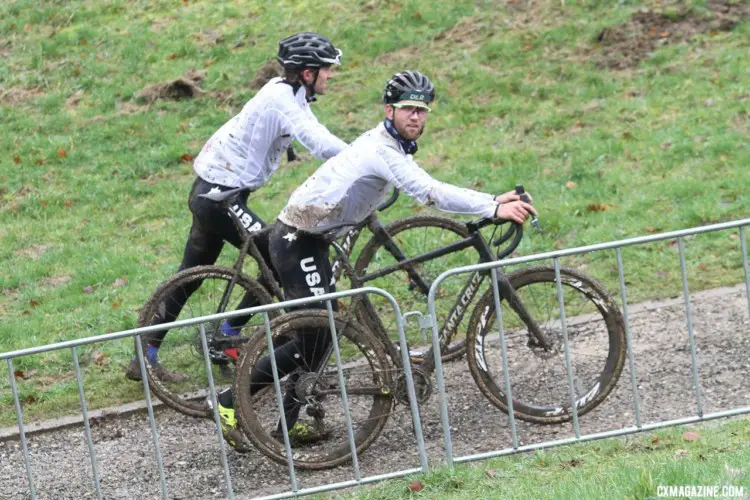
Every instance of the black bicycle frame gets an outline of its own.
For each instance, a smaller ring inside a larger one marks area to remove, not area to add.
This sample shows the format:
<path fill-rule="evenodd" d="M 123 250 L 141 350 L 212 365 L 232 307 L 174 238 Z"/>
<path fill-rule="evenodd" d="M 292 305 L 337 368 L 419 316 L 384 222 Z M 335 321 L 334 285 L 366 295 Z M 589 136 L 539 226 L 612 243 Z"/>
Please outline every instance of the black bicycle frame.
<path fill-rule="evenodd" d="M 472 247 L 480 254 L 480 262 L 490 262 L 495 260 L 492 250 L 478 229 L 474 225 L 469 226 L 471 232 L 470 236 L 441 248 L 407 259 L 377 218 L 372 218 L 367 225 L 376 237 L 398 262 L 372 273 L 357 277 L 347 259 L 339 255 L 336 260 L 345 260 L 349 272 L 352 276 L 352 288 L 358 288 L 375 279 L 403 269 L 408 273 L 411 282 L 427 296 L 431 283 L 426 283 L 418 273 L 413 265 Z M 471 275 L 448 315 L 439 333 L 441 353 L 447 343 L 455 334 L 469 306 L 473 301 L 489 271 L 477 271 Z M 498 287 L 500 295 L 509 305 L 526 323 L 530 331 L 538 340 L 540 346 L 547 347 L 547 342 L 535 321 L 529 314 L 501 268 L 497 268 Z M 434 368 L 434 352 L 431 348 L 426 354 L 420 368 L 430 374 Z M 362 300 L 371 318 L 377 317 L 369 300 Z M 340 255 L 343 250 L 339 244 L 333 243 Z M 392 348 L 391 342 L 387 342 L 388 347 Z"/>

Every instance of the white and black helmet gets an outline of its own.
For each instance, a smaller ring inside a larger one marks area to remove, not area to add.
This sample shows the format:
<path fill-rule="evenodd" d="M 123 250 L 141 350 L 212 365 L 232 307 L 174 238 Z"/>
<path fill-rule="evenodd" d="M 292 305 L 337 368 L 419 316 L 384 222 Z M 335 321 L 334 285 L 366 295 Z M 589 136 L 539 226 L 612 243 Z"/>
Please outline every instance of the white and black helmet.
<path fill-rule="evenodd" d="M 282 66 L 287 69 L 318 68 L 333 65 L 339 65 L 342 54 L 341 50 L 336 48 L 328 38 L 319 34 L 312 32 L 303 32 L 291 36 L 284 39 L 279 42 L 279 49 L 277 59 Z"/>
<path fill-rule="evenodd" d="M 435 96 L 435 92 L 434 87 L 430 79 L 420 72 L 407 70 L 394 74 L 388 81 L 385 87 L 383 95 L 383 100 L 385 104 L 396 104 L 402 101 L 417 102 L 422 102 L 425 106 L 434 100 Z"/>

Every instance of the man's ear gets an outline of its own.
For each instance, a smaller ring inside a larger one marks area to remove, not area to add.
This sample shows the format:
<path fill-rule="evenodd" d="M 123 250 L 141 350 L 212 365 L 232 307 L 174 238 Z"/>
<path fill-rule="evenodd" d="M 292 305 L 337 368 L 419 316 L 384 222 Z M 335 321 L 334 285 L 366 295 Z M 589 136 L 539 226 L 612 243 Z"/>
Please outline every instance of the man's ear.
<path fill-rule="evenodd" d="M 312 70 L 308 68 L 306 68 L 302 70 L 301 75 L 304 84 L 310 84 L 313 80 L 313 75 L 314 77 Z"/>
<path fill-rule="evenodd" d="M 385 104 L 385 112 L 386 118 L 387 118 L 392 121 L 395 109 L 394 107 L 389 104 Z"/>

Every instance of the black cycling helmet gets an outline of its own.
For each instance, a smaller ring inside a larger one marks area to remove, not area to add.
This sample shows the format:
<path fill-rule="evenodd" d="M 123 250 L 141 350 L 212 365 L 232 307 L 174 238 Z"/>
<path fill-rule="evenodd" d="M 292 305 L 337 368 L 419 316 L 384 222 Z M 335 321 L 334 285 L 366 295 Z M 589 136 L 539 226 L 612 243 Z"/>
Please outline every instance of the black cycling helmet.
<path fill-rule="evenodd" d="M 330 40 L 324 36 L 313 32 L 303 32 L 291 36 L 284 39 L 279 42 L 279 49 L 277 59 L 282 66 L 286 69 L 318 68 L 333 65 L 339 65 L 342 51 L 334 46 Z"/>
<path fill-rule="evenodd" d="M 383 99 L 385 104 L 391 104 L 397 107 L 404 106 L 410 106 L 421 107 L 429 109 L 428 104 L 434 100 L 435 96 L 434 86 L 428 77 L 417 71 L 411 71 L 407 70 L 393 75 L 388 81 L 384 90 Z"/>

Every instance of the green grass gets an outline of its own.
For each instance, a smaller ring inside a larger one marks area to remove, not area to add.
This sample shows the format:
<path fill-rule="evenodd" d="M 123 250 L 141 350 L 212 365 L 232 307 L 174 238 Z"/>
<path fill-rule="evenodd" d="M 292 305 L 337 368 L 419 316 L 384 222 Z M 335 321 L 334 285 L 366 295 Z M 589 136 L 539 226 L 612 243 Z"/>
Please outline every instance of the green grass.
<path fill-rule="evenodd" d="M 655 2 L 538 1 L 533 12 L 484 0 L 458 0 L 432 10 L 413 0 L 394 3 L 377 0 L 320 3 L 236 1 L 229 3 L 206 2 L 44 1 L 16 0 L 0 4 L 0 124 L 0 352 L 132 328 L 139 308 L 158 284 L 177 268 L 191 219 L 185 203 L 193 174 L 183 155 L 196 155 L 207 138 L 255 93 L 249 84 L 262 64 L 273 57 L 280 37 L 311 28 L 330 36 L 346 55 L 329 94 L 314 105 L 319 119 L 347 141 L 376 124 L 383 112 L 378 100 L 385 81 L 394 71 L 416 67 L 433 78 L 439 94 L 416 160 L 438 179 L 495 193 L 523 182 L 534 196 L 544 233 L 527 238 L 517 252 L 521 255 L 743 218 L 750 212 L 748 64 L 750 22 L 742 22 L 733 31 L 701 34 L 686 43 L 666 45 L 633 69 L 614 72 L 593 65 L 597 33 Z M 15 368 L 29 377 L 19 381 L 26 419 L 35 420 L 78 411 L 69 352 L 16 359 Z M 678 294 L 681 289 L 677 246 L 665 243 L 623 250 L 630 301 Z M 691 237 L 686 246 L 691 291 L 743 281 L 737 231 Z M 126 383 L 121 375 L 132 345 L 125 341 L 80 350 L 90 407 L 96 408 L 141 397 L 140 385 Z M 294 188 L 320 164 L 305 153 L 302 162 L 283 167 L 250 202 L 266 219 L 273 220 Z M 206 70 L 205 96 L 195 100 L 142 102 L 135 95 L 147 85 L 175 78 L 194 68 Z M 614 252 L 601 252 L 564 259 L 617 290 Z M 0 379 L 0 425 L 11 425 L 15 418 L 6 375 Z M 383 218 L 391 221 L 425 209 L 404 196 Z M 237 252 L 227 249 L 219 262 L 231 264 Z M 686 2 L 697 11 L 706 10 L 706 1 Z"/>
<path fill-rule="evenodd" d="M 673 428 L 645 435 L 586 443 L 494 459 L 482 463 L 457 465 L 454 472 L 441 467 L 426 475 L 418 475 L 357 489 L 354 493 L 330 495 L 341 498 L 378 499 L 408 498 L 453 499 L 502 498 L 567 499 L 571 498 L 590 499 L 614 498 L 623 499 L 655 498 L 664 486 L 712 486 L 729 487 L 734 497 L 747 498 L 750 493 L 750 446 L 750 428 L 746 419 L 720 425 L 691 428 Z M 685 432 L 695 433 L 696 440 L 686 440 Z"/>

